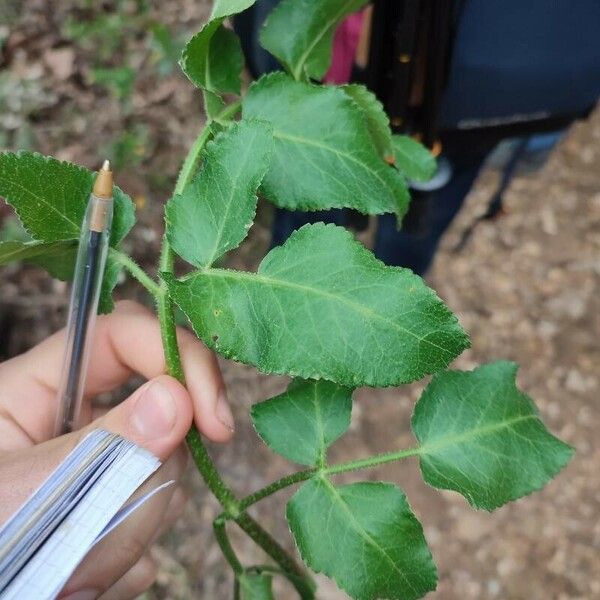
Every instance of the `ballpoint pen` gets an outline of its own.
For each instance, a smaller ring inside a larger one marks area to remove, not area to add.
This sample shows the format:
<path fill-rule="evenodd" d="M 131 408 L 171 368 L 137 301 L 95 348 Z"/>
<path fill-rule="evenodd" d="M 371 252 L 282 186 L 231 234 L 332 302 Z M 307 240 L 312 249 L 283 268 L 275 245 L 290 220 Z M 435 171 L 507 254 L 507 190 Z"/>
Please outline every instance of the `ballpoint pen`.
<path fill-rule="evenodd" d="M 78 427 L 82 399 L 89 356 L 89 347 L 93 332 L 102 282 L 106 263 L 113 212 L 113 180 L 109 162 L 105 160 L 102 168 L 98 173 L 87 206 L 82 226 L 77 255 L 68 318 L 66 347 L 59 390 L 59 407 L 55 427 L 55 435 L 59 435 L 72 431 Z"/>

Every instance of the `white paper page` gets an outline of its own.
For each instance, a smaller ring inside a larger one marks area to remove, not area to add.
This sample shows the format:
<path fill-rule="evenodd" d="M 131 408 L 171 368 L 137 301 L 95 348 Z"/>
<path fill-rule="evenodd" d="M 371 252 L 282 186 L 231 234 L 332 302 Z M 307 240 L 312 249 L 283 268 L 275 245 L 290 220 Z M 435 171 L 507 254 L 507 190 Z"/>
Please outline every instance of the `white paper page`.
<path fill-rule="evenodd" d="M 152 497 L 159 492 L 169 487 L 175 483 L 175 480 L 170 480 L 155 488 L 134 501 L 126 505 L 115 515 L 96 539 L 94 542 L 94 546 L 121 524 L 126 519 L 134 512 L 144 504 Z"/>

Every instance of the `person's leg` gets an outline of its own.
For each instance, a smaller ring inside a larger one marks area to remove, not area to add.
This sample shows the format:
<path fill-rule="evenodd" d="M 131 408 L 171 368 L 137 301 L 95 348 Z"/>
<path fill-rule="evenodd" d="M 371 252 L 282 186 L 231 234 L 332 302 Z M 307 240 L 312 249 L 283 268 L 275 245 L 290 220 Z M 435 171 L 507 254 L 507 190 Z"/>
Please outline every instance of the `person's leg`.
<path fill-rule="evenodd" d="M 278 4 L 280 0 L 258 0 L 253 6 L 239 14 L 234 16 L 233 21 L 234 29 L 240 38 L 247 65 L 252 75 L 255 79 L 266 73 L 277 70 L 281 68 L 278 62 L 271 54 L 261 47 L 259 40 L 260 30 L 266 18 L 273 8 Z"/>
<path fill-rule="evenodd" d="M 398 231 L 395 216 L 385 215 L 379 218 L 374 252 L 385 264 L 406 267 L 421 275 L 425 274 L 431 264 L 441 237 L 457 213 L 477 176 L 486 156 L 479 156 L 454 165 L 452 178 L 445 186 L 430 194 L 415 223 L 407 229 Z M 413 214 L 416 208 L 412 208 Z"/>

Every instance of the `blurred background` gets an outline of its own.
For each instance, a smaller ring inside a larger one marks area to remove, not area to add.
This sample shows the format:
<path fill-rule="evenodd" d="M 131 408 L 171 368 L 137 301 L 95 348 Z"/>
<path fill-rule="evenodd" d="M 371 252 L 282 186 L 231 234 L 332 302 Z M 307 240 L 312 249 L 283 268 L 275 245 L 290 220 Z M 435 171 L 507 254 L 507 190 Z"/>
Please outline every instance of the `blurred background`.
<path fill-rule="evenodd" d="M 519 121 L 492 122 L 502 110 L 488 100 L 497 97 L 489 78 L 470 76 L 487 63 L 478 53 L 478 64 L 461 63 L 458 44 L 444 57 L 445 76 L 438 81 L 437 106 L 426 108 L 417 93 L 420 68 L 408 74 L 396 73 L 381 57 L 396 55 L 398 38 L 380 28 L 383 12 L 403 4 L 401 23 L 407 40 L 411 2 L 382 2 L 363 19 L 372 35 L 361 52 L 359 39 L 352 77 L 372 84 L 390 113 L 406 104 L 405 112 L 391 115 L 395 128 L 417 134 L 449 162 L 450 179 L 461 171 L 460 157 L 475 147 L 473 132 L 493 128 L 469 165 L 469 182 L 453 189 L 451 218 L 436 216 L 435 192 L 443 198 L 448 180 L 438 189 L 417 192 L 429 208 L 415 212 L 403 240 L 380 237 L 386 228 L 374 220 L 343 216 L 364 243 L 397 257 L 402 244 L 422 244 L 422 273 L 461 319 L 474 347 L 456 361 L 458 369 L 501 358 L 520 362 L 519 385 L 535 399 L 550 430 L 578 449 L 573 462 L 543 491 L 489 514 L 473 511 L 458 494 L 429 490 L 421 480 L 416 461 L 392 465 L 360 475 L 396 482 L 403 488 L 422 523 L 440 571 L 439 589 L 428 597 L 446 600 L 472 599 L 585 600 L 600 597 L 600 416 L 597 406 L 600 388 L 600 111 L 591 109 L 600 74 L 600 62 L 590 62 L 598 48 L 586 45 L 588 30 L 600 30 L 598 11 L 579 26 L 575 14 L 589 3 L 552 2 L 555 12 L 532 0 L 525 15 L 506 10 L 504 26 L 514 56 L 535 56 L 534 47 L 544 49 L 544 36 L 516 38 L 527 17 L 550 32 L 555 25 L 565 29 L 556 54 L 543 54 L 562 64 L 532 90 L 550 105 L 546 112 L 531 108 L 524 121 L 539 121 L 530 129 L 496 129 Z M 136 200 L 138 224 L 123 245 L 141 265 L 154 273 L 162 229 L 162 211 L 182 159 L 204 121 L 201 96 L 180 72 L 176 62 L 183 44 L 199 28 L 210 12 L 210 0 L 98 1 L 0 0 L 0 149 L 29 149 L 95 168 L 102 156 L 112 159 L 118 184 Z M 185 517 L 161 541 L 154 554 L 161 567 L 158 581 L 146 599 L 225 599 L 231 596 L 231 578 L 212 536 L 211 524 L 219 509 L 194 471 L 188 476 L 191 498 Z M 9 265 L 0 269 L 0 360 L 19 354 L 65 324 L 69 288 L 33 266 Z M 210 448 L 226 478 L 240 494 L 246 494 L 294 469 L 264 448 L 249 423 L 248 406 L 284 390 L 286 379 L 259 375 L 253 369 L 222 360 L 237 423 L 236 441 L 226 447 Z M 332 448 L 333 459 L 344 460 L 412 444 L 408 420 L 423 384 L 400 388 L 357 391 L 351 432 Z M 289 225 L 269 204 L 260 204 L 257 221 L 240 252 L 229 258 L 230 267 L 254 269 L 271 244 L 273 222 L 280 218 L 279 237 Z M 287 491 L 254 507 L 262 523 L 290 548 L 292 544 L 283 516 Z M 480 11 L 496 2 L 464 2 L 459 16 L 449 13 L 451 37 L 470 23 L 479 31 L 489 22 Z M 9 208 L 0 203 L 0 240 L 20 239 L 25 235 Z M 253 21 L 246 23 L 246 48 L 252 72 L 270 69 L 252 52 Z M 502 83 L 507 98 L 526 97 L 527 79 L 520 70 L 514 84 Z M 150 303 L 143 291 L 127 280 L 116 289 L 116 296 Z M 264 560 L 250 540 L 233 535 L 242 556 L 252 563 Z M 332 600 L 347 597 L 321 576 L 321 599 Z M 435 32 L 423 33 L 418 18 L 412 25 L 413 39 L 430 39 Z M 395 86 L 405 76 L 408 100 L 401 106 Z M 478 114 L 477 91 L 485 89 L 480 101 L 490 114 Z M 278 582 L 281 598 L 293 598 L 291 590 Z M 523 110 L 512 103 L 506 113 L 523 117 Z M 531 105 L 541 101 L 532 92 Z M 583 61 L 581 73 L 572 69 Z M 485 39 L 501 40 L 488 32 Z"/>

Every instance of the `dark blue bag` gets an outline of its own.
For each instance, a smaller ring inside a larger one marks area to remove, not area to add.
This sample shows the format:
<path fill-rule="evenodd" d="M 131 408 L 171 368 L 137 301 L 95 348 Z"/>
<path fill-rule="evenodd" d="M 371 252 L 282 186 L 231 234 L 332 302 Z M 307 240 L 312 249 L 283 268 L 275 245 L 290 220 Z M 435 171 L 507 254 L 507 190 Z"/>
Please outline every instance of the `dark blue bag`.
<path fill-rule="evenodd" d="M 452 45 L 451 61 L 439 118 L 439 129 L 469 129 L 530 123 L 558 117 L 577 117 L 590 109 L 600 96 L 600 2 L 593 0 L 466 0 L 461 10 Z"/>

